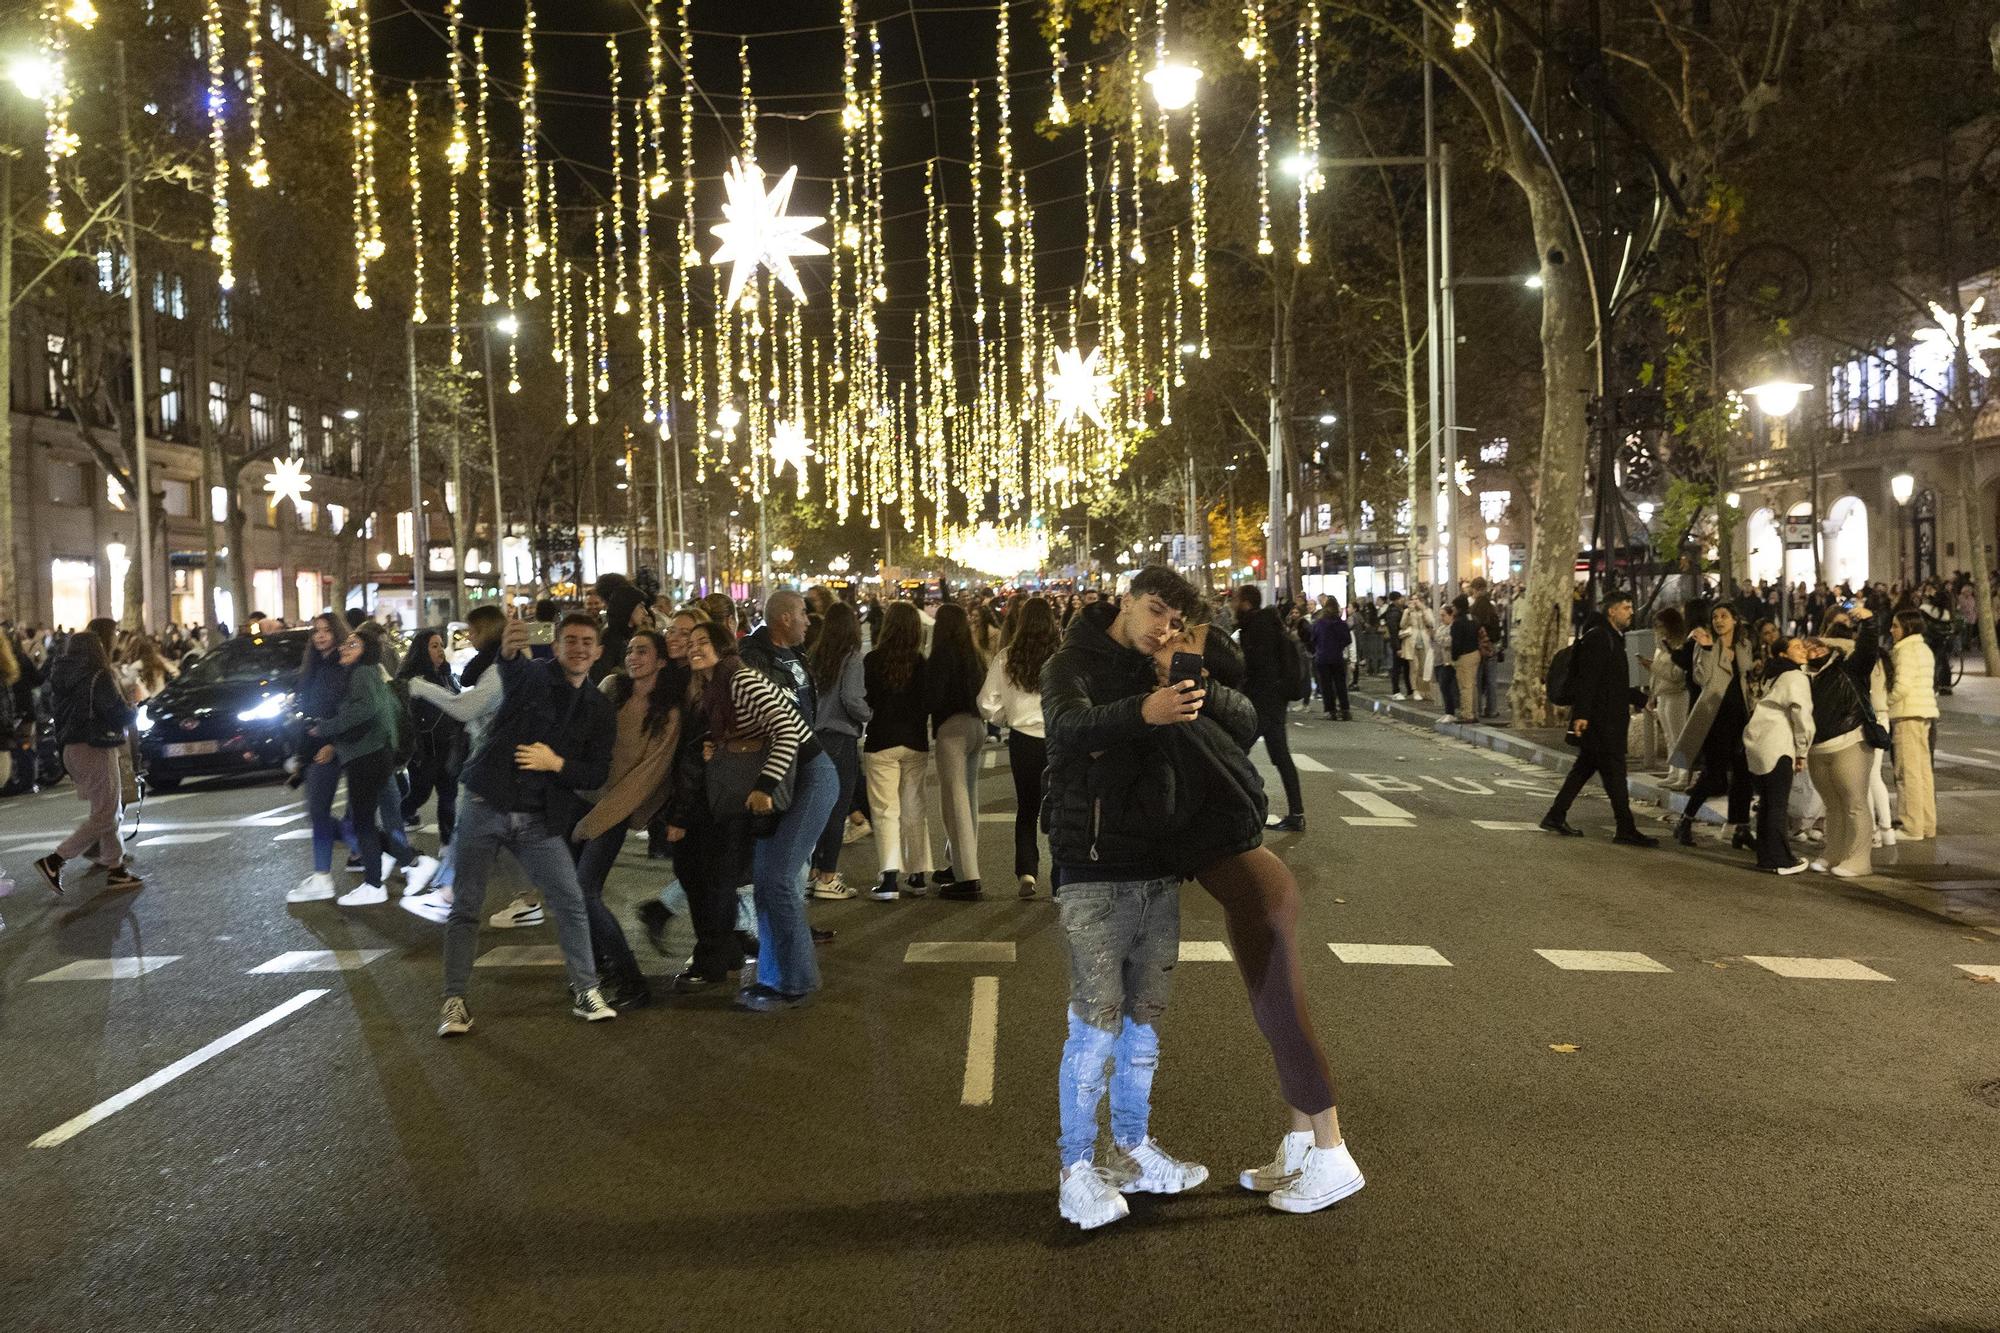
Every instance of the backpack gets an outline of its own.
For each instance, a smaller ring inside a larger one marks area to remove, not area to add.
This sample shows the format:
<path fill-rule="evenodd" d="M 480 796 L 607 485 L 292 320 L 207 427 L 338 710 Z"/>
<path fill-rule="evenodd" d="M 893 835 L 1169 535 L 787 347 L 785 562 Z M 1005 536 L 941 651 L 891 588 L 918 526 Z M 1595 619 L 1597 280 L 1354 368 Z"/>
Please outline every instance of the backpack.
<path fill-rule="evenodd" d="M 1545 685 L 1548 702 L 1557 706 L 1571 706 L 1575 699 L 1575 682 L 1571 677 L 1576 643 L 1572 642 L 1558 650 L 1551 658 L 1545 673 Z"/>
<path fill-rule="evenodd" d="M 1286 627 L 1281 620 L 1277 620 L 1277 632 L 1282 642 L 1289 645 L 1290 651 L 1280 651 L 1277 655 L 1276 671 L 1278 684 L 1282 687 L 1286 699 L 1300 698 L 1312 676 L 1310 653 L 1299 636 Z M 1276 620 L 1276 612 L 1270 613 Z"/>

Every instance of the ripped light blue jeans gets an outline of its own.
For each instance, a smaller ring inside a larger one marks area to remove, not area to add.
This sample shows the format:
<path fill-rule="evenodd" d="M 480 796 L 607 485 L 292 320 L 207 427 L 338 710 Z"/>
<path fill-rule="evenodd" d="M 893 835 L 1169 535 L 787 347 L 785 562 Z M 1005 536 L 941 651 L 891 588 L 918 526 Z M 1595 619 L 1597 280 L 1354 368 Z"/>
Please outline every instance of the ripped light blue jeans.
<path fill-rule="evenodd" d="M 1058 890 L 1057 901 L 1070 957 L 1071 979 L 1068 1031 L 1059 1072 L 1059 1146 L 1062 1166 L 1093 1159 L 1098 1130 L 1097 1111 L 1109 1084 L 1113 1136 L 1119 1143 L 1134 1144 L 1147 1137 L 1151 1088 L 1158 1063 L 1159 1045 L 1156 1025 L 1167 1004 L 1179 947 L 1179 884 L 1174 878 L 1144 881 L 1066 883 Z"/>

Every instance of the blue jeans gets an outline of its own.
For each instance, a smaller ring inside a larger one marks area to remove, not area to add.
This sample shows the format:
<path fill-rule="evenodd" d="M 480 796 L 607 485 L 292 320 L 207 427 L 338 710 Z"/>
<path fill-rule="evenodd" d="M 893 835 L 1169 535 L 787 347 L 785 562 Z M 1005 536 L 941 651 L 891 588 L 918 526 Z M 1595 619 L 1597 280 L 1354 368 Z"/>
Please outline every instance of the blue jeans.
<path fill-rule="evenodd" d="M 753 860 L 753 888 L 760 946 L 757 973 L 759 983 L 789 995 L 803 995 L 819 988 L 820 979 L 805 908 L 805 874 L 808 860 L 837 798 L 839 780 L 831 760 L 822 752 L 799 765 L 792 804 L 780 818 L 775 833 L 757 840 Z"/>
<path fill-rule="evenodd" d="M 577 876 L 584 898 L 595 958 L 601 971 L 628 985 L 641 979 L 639 966 L 615 917 L 606 906 L 603 899 L 605 883 L 627 836 L 627 828 L 621 824 L 580 845 L 577 852 Z"/>
<path fill-rule="evenodd" d="M 659 892 L 658 899 L 671 913 L 684 916 L 690 913 L 688 897 L 680 879 L 676 876 Z M 739 885 L 736 929 L 754 937 L 757 930 L 757 920 L 753 893 L 746 893 Z"/>
<path fill-rule="evenodd" d="M 453 903 L 444 935 L 445 997 L 464 996 L 469 980 L 490 871 L 495 855 L 503 845 L 512 852 L 554 918 L 571 990 L 578 991 L 597 986 L 588 919 L 572 856 L 564 837 L 549 830 L 541 813 L 504 812 L 468 791 L 461 805 L 454 844 L 456 866 Z"/>
<path fill-rule="evenodd" d="M 1159 1043 L 1155 1025 L 1166 1007 L 1179 946 L 1179 885 L 1174 879 L 1148 881 L 1067 883 L 1058 890 L 1057 901 L 1070 956 L 1071 990 L 1067 1037 L 1059 1070 L 1059 1146 L 1062 1166 L 1092 1160 L 1098 1131 L 1097 1110 L 1107 1088 L 1106 1063 L 1114 1065 L 1110 1080 L 1112 1132 L 1119 1143 L 1135 1144 L 1147 1136 L 1151 1088 L 1158 1061 Z"/>
<path fill-rule="evenodd" d="M 342 824 L 333 816 L 333 806 L 341 775 L 341 766 L 336 759 L 323 763 L 307 762 L 304 787 L 312 834 L 314 870 L 319 873 L 331 873 L 334 844 L 342 835 Z"/>

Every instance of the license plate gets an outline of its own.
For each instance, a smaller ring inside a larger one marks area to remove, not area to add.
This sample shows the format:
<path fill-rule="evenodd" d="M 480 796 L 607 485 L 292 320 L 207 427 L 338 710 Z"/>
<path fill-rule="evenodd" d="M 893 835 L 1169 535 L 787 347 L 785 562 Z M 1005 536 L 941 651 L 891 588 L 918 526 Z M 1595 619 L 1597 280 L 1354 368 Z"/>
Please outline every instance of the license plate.
<path fill-rule="evenodd" d="M 213 754 L 219 752 L 221 742 L 214 740 L 168 743 L 164 748 L 164 755 L 169 758 Z"/>

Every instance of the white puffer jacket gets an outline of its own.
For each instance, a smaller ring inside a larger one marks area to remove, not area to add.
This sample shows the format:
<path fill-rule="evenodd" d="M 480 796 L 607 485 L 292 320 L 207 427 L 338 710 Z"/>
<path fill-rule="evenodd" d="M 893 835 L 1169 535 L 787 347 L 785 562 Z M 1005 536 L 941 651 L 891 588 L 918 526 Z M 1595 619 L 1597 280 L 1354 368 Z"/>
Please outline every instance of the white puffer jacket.
<path fill-rule="evenodd" d="M 1939 709 L 1934 688 L 1935 658 L 1922 635 L 1906 635 L 1892 648 L 1893 682 L 1888 693 L 1887 718 L 1938 718 Z"/>

